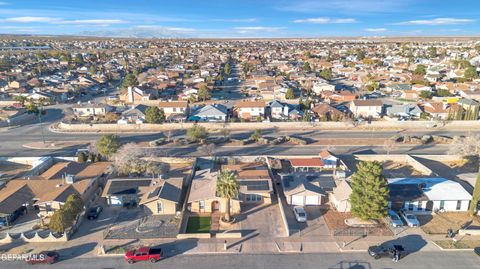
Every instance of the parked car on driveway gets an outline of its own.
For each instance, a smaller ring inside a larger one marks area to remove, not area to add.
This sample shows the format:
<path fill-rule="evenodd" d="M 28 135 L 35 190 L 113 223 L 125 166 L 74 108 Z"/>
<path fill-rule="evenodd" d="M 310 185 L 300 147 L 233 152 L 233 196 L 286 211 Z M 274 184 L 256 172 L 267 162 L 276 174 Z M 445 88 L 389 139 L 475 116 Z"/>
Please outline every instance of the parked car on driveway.
<path fill-rule="evenodd" d="M 388 216 L 386 217 L 390 225 L 394 227 L 401 227 L 403 226 L 403 222 L 399 216 L 396 212 L 392 210 L 388 210 Z"/>
<path fill-rule="evenodd" d="M 156 248 L 142 247 L 135 250 L 131 250 L 126 252 L 124 256 L 125 261 L 126 261 L 130 264 L 132 264 L 139 261 L 149 261 L 153 263 L 157 262 L 158 261 L 162 258 L 163 254 L 163 252 L 161 248 Z"/>
<path fill-rule="evenodd" d="M 370 246 L 368 249 L 368 254 L 376 259 L 379 259 L 383 257 L 387 257 L 392 258 L 392 260 L 396 262 L 401 258 L 402 254 L 403 251 L 404 253 L 404 247 L 401 245 L 381 244 L 382 245 Z"/>
<path fill-rule="evenodd" d="M 405 221 L 409 227 L 419 227 L 420 224 L 416 216 L 411 213 L 406 212 L 405 210 L 401 210 L 400 213 L 400 215 Z"/>
<path fill-rule="evenodd" d="M 307 216 L 306 212 L 304 208 L 300 206 L 295 206 L 293 209 L 295 216 L 296 220 L 299 222 L 306 222 L 307 220 Z"/>
<path fill-rule="evenodd" d="M 102 211 L 103 211 L 103 208 L 100 206 L 96 206 L 91 208 L 90 208 L 87 215 L 87 218 L 91 220 L 93 219 L 97 219 Z"/>
<path fill-rule="evenodd" d="M 44 251 L 37 254 L 34 254 L 32 255 L 26 260 L 27 264 L 36 264 L 41 263 L 52 264 L 58 261 L 59 257 L 60 257 L 59 253 L 58 253 L 54 251 Z"/>

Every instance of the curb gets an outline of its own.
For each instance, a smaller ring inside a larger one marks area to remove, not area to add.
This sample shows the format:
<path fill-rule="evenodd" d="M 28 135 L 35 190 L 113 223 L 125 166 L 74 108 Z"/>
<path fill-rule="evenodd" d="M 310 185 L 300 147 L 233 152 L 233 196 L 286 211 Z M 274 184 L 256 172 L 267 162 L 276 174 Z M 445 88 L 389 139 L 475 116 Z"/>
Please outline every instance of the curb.
<path fill-rule="evenodd" d="M 471 248 L 465 249 L 447 249 L 443 248 L 436 243 L 432 240 L 430 241 L 442 251 L 451 252 L 456 252 L 469 251 L 473 252 L 474 249 L 469 249 Z"/>

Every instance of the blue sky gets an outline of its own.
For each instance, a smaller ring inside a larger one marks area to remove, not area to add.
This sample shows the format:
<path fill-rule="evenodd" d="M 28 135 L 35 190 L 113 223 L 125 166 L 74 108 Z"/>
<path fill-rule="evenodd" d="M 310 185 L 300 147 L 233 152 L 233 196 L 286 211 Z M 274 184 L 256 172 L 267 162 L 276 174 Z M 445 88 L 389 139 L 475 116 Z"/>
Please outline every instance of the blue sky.
<path fill-rule="evenodd" d="M 0 33 L 35 34 L 70 34 L 113 32 L 133 32 L 138 31 L 159 33 L 182 37 L 311 37 L 334 36 L 420 36 L 424 35 L 451 36 L 480 35 L 480 0 L 304 0 L 187 0 L 168 1 L 126 0 L 0 0 Z"/>

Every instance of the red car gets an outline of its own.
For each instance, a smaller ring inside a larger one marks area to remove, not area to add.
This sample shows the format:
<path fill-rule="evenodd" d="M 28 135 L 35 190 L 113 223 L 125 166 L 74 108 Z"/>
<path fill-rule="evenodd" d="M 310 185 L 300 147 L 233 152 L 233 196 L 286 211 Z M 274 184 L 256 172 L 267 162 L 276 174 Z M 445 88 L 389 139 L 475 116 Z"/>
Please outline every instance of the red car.
<path fill-rule="evenodd" d="M 153 263 L 158 261 L 162 258 L 163 252 L 161 248 L 156 248 L 142 247 L 135 250 L 131 250 L 126 252 L 124 256 L 125 261 L 129 263 L 130 264 L 132 264 L 139 261 L 149 261 Z"/>
<path fill-rule="evenodd" d="M 34 264 L 43 263 L 52 264 L 58 261 L 59 257 L 60 257 L 59 253 L 58 253 L 54 251 L 42 251 L 44 252 L 39 252 L 41 253 L 31 255 L 26 261 L 29 264 Z"/>

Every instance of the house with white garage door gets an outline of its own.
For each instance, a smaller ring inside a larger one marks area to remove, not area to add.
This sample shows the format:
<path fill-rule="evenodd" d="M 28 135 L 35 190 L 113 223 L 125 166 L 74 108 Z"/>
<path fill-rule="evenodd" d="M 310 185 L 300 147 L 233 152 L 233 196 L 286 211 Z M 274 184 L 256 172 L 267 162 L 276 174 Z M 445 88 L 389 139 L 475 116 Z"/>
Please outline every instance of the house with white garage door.
<path fill-rule="evenodd" d="M 426 213 L 438 211 L 455 212 L 463 212 L 468 211 L 469 204 L 473 196 L 464 189 L 462 185 L 457 182 L 443 178 L 394 178 L 388 179 L 389 195 L 389 208 L 396 210 L 404 209 L 410 211 L 419 213 L 424 212 Z"/>
<path fill-rule="evenodd" d="M 326 194 L 325 190 L 321 187 L 319 181 L 309 181 L 306 177 L 293 175 L 280 175 L 284 193 L 286 200 L 287 204 L 294 205 L 323 205 L 326 201 Z"/>

